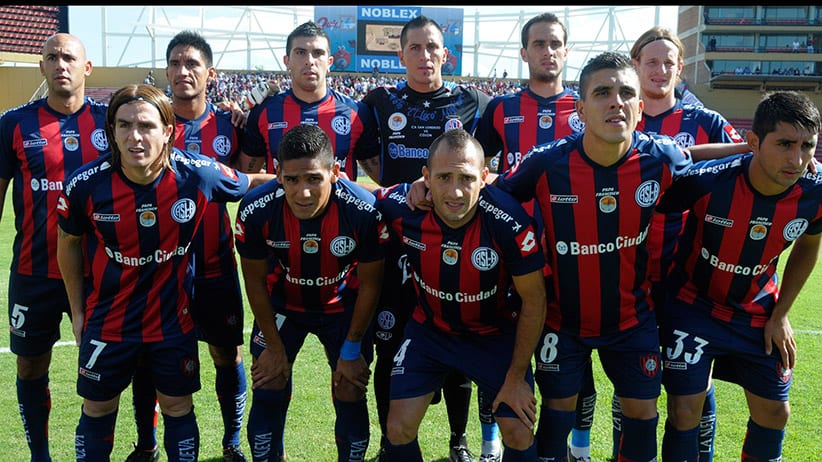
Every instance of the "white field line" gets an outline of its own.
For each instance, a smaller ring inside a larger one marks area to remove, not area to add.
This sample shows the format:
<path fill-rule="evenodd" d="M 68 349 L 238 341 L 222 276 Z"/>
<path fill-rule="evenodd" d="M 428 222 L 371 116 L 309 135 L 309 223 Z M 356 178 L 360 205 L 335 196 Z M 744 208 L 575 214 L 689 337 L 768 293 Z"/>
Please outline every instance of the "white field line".
<path fill-rule="evenodd" d="M 75 346 L 75 341 L 57 341 L 54 346 L 56 348 L 58 347 Z M 7 353 L 11 353 L 10 347 L 0 347 L 0 354 Z M 249 329 L 244 329 L 244 334 L 250 334 L 252 329 L 248 328 Z M 822 330 L 818 332 L 822 335 Z"/>
<path fill-rule="evenodd" d="M 815 330 L 795 329 L 794 334 L 813 335 L 822 335 L 822 330 Z M 62 341 L 55 343 L 54 347 L 75 346 L 75 342 L 71 341 Z M 11 353 L 9 347 L 0 347 L 0 354 L 5 353 Z M 246 334 L 250 334 L 251 329 L 245 329 L 244 332 Z"/>

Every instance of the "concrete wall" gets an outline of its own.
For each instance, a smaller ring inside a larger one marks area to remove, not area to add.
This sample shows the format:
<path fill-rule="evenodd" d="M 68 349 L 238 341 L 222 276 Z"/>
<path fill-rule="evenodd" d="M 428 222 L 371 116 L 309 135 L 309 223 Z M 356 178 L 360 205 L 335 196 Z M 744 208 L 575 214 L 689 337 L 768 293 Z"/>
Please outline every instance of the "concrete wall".
<path fill-rule="evenodd" d="M 45 81 L 40 72 L 39 67 L 0 67 L 0 111 L 15 107 L 29 101 L 38 88 Z M 117 88 L 129 83 L 142 83 L 148 71 L 146 68 L 100 68 L 93 68 L 91 76 L 86 79 L 86 88 L 102 87 Z M 159 87 L 164 89 L 167 84 L 164 69 L 154 70 L 155 84 Z"/>
<path fill-rule="evenodd" d="M 698 85 L 691 84 L 689 88 L 695 94 L 699 97 L 708 108 L 715 110 L 719 112 L 728 119 L 735 118 L 752 118 L 756 107 L 765 94 L 758 90 L 722 89 L 711 89 L 708 84 Z M 822 92 L 808 91 L 803 92 L 815 103 L 818 108 L 822 109 Z"/>

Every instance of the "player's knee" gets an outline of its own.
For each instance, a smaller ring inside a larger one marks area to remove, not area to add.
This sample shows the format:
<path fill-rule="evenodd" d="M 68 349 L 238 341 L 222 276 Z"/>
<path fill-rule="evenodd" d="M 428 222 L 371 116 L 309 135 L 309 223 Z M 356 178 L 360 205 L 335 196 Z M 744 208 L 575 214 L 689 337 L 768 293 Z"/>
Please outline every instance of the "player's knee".
<path fill-rule="evenodd" d="M 401 445 L 408 444 L 416 438 L 416 429 L 412 426 L 407 424 L 405 420 L 398 418 L 396 414 L 389 413 L 386 424 L 387 434 L 386 436 L 392 445 Z"/>
<path fill-rule="evenodd" d="M 528 449 L 533 443 L 534 438 L 533 431 L 527 427 L 517 418 L 501 418 L 497 419 L 505 446 L 517 450 L 522 451 Z"/>
<path fill-rule="evenodd" d="M 687 430 L 695 427 L 699 424 L 702 414 L 702 404 L 704 400 L 695 399 L 690 399 L 687 397 L 677 397 L 672 395 L 668 395 L 667 402 L 668 419 L 677 430 Z"/>
<path fill-rule="evenodd" d="M 766 428 L 779 429 L 785 429 L 790 416 L 790 406 L 788 401 L 768 401 L 767 405 L 751 407 L 751 416 L 755 423 Z"/>
<path fill-rule="evenodd" d="M 239 346 L 219 346 L 209 345 L 209 352 L 216 367 L 232 367 L 238 365 L 242 360 L 241 350 Z"/>
<path fill-rule="evenodd" d="M 51 351 L 35 356 L 17 356 L 17 374 L 20 379 L 27 380 L 32 380 L 40 378 L 44 376 L 48 373 L 51 357 Z"/>
<path fill-rule="evenodd" d="M 90 417 L 96 418 L 108 415 L 117 411 L 119 401 L 119 397 L 114 399 L 106 401 L 95 401 L 87 399 L 83 399 L 82 413 Z"/>
<path fill-rule="evenodd" d="M 186 415 L 192 411 L 193 407 L 193 402 L 192 395 L 174 396 L 165 395 L 158 392 L 158 401 L 163 414 L 173 417 L 181 417 Z"/>
<path fill-rule="evenodd" d="M 640 399 L 620 397 L 622 413 L 626 418 L 645 420 L 654 418 L 658 415 L 657 410 L 657 399 Z M 697 414 L 701 414 L 701 406 Z"/>

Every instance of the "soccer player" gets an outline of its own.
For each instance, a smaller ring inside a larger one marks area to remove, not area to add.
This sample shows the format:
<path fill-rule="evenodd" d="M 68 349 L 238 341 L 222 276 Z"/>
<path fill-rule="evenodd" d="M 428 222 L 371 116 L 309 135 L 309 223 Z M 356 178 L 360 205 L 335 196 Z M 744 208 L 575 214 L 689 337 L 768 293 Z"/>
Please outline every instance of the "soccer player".
<path fill-rule="evenodd" d="M 244 308 L 234 250 L 234 241 L 231 221 L 225 203 L 208 203 L 206 214 L 193 242 L 192 255 L 195 270 L 194 291 L 191 300 L 191 311 L 198 339 L 206 342 L 216 371 L 215 390 L 220 408 L 224 431 L 222 442 L 224 462 L 244 462 L 246 459 L 240 447 L 240 436 L 245 408 L 247 383 L 242 355 Z M 241 132 L 232 123 L 232 113 L 218 109 L 206 100 L 207 84 L 216 77 L 211 46 L 200 34 L 190 31 L 184 31 L 175 35 L 167 46 L 166 56 L 167 60 L 166 75 L 172 90 L 172 103 L 176 124 L 174 146 L 179 149 L 202 154 L 229 166 L 239 152 Z M 148 373 L 137 373 L 133 380 L 134 408 L 138 431 L 138 441 L 132 454 L 126 462 L 151 461 L 153 455 L 159 456 L 154 430 L 156 419 L 154 386 Z"/>
<path fill-rule="evenodd" d="M 724 143 L 719 149 L 721 156 L 746 152 L 750 149 L 729 121 L 717 112 L 701 106 L 685 104 L 675 91 L 684 65 L 684 46 L 674 32 L 666 28 L 655 26 L 644 33 L 636 40 L 631 50 L 631 57 L 640 78 L 641 98 L 644 102 L 643 116 L 636 129 L 649 133 L 672 136 L 679 146 L 690 151 L 695 160 L 708 158 L 693 146 Z M 675 243 L 684 223 L 684 215 L 680 213 L 656 214 L 652 218 L 648 241 L 649 257 L 649 277 L 652 282 L 651 294 L 654 300 L 657 317 L 664 307 L 663 275 L 667 274 Z M 716 428 L 716 406 L 713 385 L 709 384 L 700 425 L 700 461 L 709 462 L 713 460 L 714 439 Z M 620 420 L 619 401 L 614 398 L 612 408 L 615 435 L 613 456 L 616 456 Z"/>
<path fill-rule="evenodd" d="M 445 48 L 442 27 L 435 21 L 421 14 L 404 25 L 400 35 L 401 48 L 398 52 L 399 59 L 406 68 L 406 80 L 398 85 L 379 87 L 369 92 L 363 100 L 374 112 L 381 142 L 380 149 L 357 158 L 364 170 L 378 185 L 387 186 L 417 180 L 427 159 L 431 141 L 448 129 L 461 128 L 473 134 L 490 97 L 478 89 L 443 81 L 442 68 L 449 55 L 449 50 Z M 385 287 L 376 320 L 374 344 L 377 357 L 374 374 L 374 389 L 379 420 L 384 442 L 389 401 L 390 373 L 394 356 L 398 350 L 403 330 L 413 308 L 414 292 L 410 282 L 410 271 L 401 246 L 391 242 L 386 257 Z M 472 388 L 471 383 L 461 374 L 454 373 L 449 375 L 442 390 L 451 431 L 449 445 L 451 462 L 473 462 L 473 456 L 468 448 L 465 432 L 467 424 Z"/>
<path fill-rule="evenodd" d="M 521 33 L 522 47 L 520 51 L 521 59 L 527 63 L 529 71 L 528 85 L 519 92 L 494 97 L 488 105 L 478 125 L 476 136 L 483 146 L 488 157 L 500 154 L 497 172 L 501 174 L 518 163 L 533 146 L 546 143 L 583 130 L 585 125 L 578 118 L 575 105 L 578 96 L 577 92 L 564 86 L 562 78 L 563 69 L 569 52 L 566 27 L 554 13 L 543 13 L 530 19 L 523 27 Z"/>
<path fill-rule="evenodd" d="M 750 414 L 740 460 L 749 461 L 781 460 L 784 431 L 790 412 L 788 398 L 797 349 L 788 315 L 792 304 L 817 262 L 822 238 L 822 182 L 819 175 L 806 172 L 815 152 L 822 121 L 819 110 L 805 94 L 785 91 L 766 95 L 757 107 L 747 139 L 751 153 L 720 160 L 698 162 L 666 192 L 659 204 L 659 211 L 689 211 L 666 284 L 668 298 L 660 323 L 663 358 L 663 381 L 667 392 L 668 412 L 662 447 L 663 460 L 702 461 L 698 438 L 701 412 L 713 362 L 721 362 L 722 378 L 730 377 L 744 389 Z M 779 256 L 791 246 L 780 284 L 776 272 Z"/>
<path fill-rule="evenodd" d="M 544 258 L 532 217 L 510 196 L 485 183 L 488 170 L 481 145 L 465 130 L 447 130 L 432 143 L 426 165 L 422 170 L 425 182 L 431 191 L 433 211 L 411 210 L 404 203 L 410 184 L 406 183 L 377 191 L 378 206 L 391 226 L 393 238 L 403 243 L 413 272 L 414 283 L 418 295 L 412 317 L 406 325 L 400 349 L 394 359 L 390 388 L 391 398 L 387 422 L 387 440 L 381 460 L 401 462 L 422 460 L 417 435 L 427 407 L 451 370 L 458 370 L 476 383 L 493 400 L 492 409 L 501 430 L 505 447 L 503 461 L 537 461 L 533 430 L 537 414 L 530 360 L 545 318 Z M 521 306 L 516 306 L 508 292 L 513 286 L 521 299 Z"/>
<path fill-rule="evenodd" d="M 383 245 L 388 239 L 388 231 L 373 204 L 375 197 L 364 188 L 340 176 L 340 164 L 336 162 L 332 143 L 323 129 L 315 125 L 301 124 L 284 133 L 278 148 L 278 178 L 257 189 L 239 204 L 236 222 L 237 249 L 241 259 L 246 293 L 255 318 L 251 338 L 252 368 L 252 402 L 246 427 L 254 461 L 279 460 L 284 429 L 287 386 L 291 381 L 293 364 L 308 334 L 315 334 L 323 345 L 333 376 L 332 397 L 336 415 L 335 435 L 339 462 L 364 460 L 369 442 L 369 418 L 366 399 L 366 387 L 370 377 L 369 364 L 373 355 L 368 329 L 379 297 L 384 263 Z"/>
<path fill-rule="evenodd" d="M 567 43 L 567 29 L 554 13 L 542 13 L 530 19 L 523 27 L 521 33 L 522 46 L 520 53 L 522 60 L 527 63 L 529 71 L 528 85 L 520 92 L 498 96 L 492 99 L 479 122 L 476 137 L 482 145 L 487 156 L 500 154 L 497 172 L 501 174 L 519 162 L 524 154 L 536 145 L 545 143 L 584 129 L 584 124 L 580 121 L 576 111 L 575 103 L 578 98 L 576 91 L 566 88 L 563 83 L 562 74 L 569 50 Z M 490 412 L 491 400 L 478 390 L 479 411 L 482 430 L 482 448 L 480 462 L 500 462 L 500 451 L 496 425 Z M 591 374 L 589 383 L 585 383 L 594 394 L 586 400 L 580 400 L 577 411 L 577 426 L 585 431 L 578 433 L 587 439 L 581 442 L 574 438 L 578 432 L 572 433 L 571 451 L 575 450 L 577 446 L 585 446 L 588 451 L 585 455 L 590 456 L 589 435 L 592 423 L 596 396 Z M 534 205 L 533 200 L 524 207 L 533 214 Z M 582 393 L 585 397 L 591 394 L 586 388 Z"/>
<path fill-rule="evenodd" d="M 286 54 L 283 61 L 291 76 L 291 88 L 267 97 L 251 109 L 244 131 L 243 145 L 235 165 L 242 171 L 249 172 L 262 170 L 276 174 L 277 153 L 280 139 L 290 130 L 302 124 L 317 125 L 325 131 L 330 140 L 343 175 L 355 182 L 357 178 L 356 156 L 368 155 L 378 150 L 378 140 L 372 114 L 364 104 L 328 87 L 327 78 L 334 60 L 330 50 L 330 38 L 324 30 L 311 20 L 296 27 L 288 36 L 286 42 Z M 283 413 L 284 419 L 291 396 L 291 382 L 287 386 L 289 391 L 282 394 L 287 401 Z"/>
<path fill-rule="evenodd" d="M 638 77 L 629 58 L 616 52 L 604 52 L 588 62 L 581 72 L 577 111 L 586 131 L 534 148 L 518 166 L 499 177 L 495 183 L 521 201 L 536 200 L 543 220 L 548 261 L 553 271 L 553 293 L 557 299 L 550 300 L 542 339 L 535 352 L 537 369 L 535 378 L 543 399 L 537 433 L 539 457 L 566 458 L 568 434 L 574 424 L 576 403 L 584 371 L 595 349 L 621 403 L 624 416 L 619 458 L 630 460 L 653 460 L 656 456 L 657 399 L 660 393 L 659 340 L 653 309 L 646 295 L 651 287 L 646 275 L 647 251 L 645 244 L 651 215 L 661 192 L 668 188 L 673 179 L 692 164 L 689 154 L 676 146 L 670 138 L 643 134 L 635 130 L 643 110 Z"/>
<path fill-rule="evenodd" d="M 636 128 L 647 133 L 672 136 L 679 146 L 690 151 L 695 159 L 724 156 L 743 152 L 747 150 L 742 138 L 728 121 L 718 113 L 703 107 L 684 103 L 676 89 L 684 64 L 684 48 L 679 38 L 669 29 L 656 26 L 645 32 L 635 41 L 630 54 L 640 79 L 640 96 L 644 103 L 643 115 Z M 653 214 L 648 239 L 649 263 L 648 275 L 652 282 L 652 294 L 655 312 L 662 310 L 664 299 L 661 280 L 667 269 L 676 238 L 681 231 L 684 218 L 681 214 Z M 706 400 L 701 433 L 702 459 L 712 461 L 716 408 L 711 385 Z M 617 460 L 622 418 L 619 399 L 614 395 L 612 402 L 613 440 L 612 459 Z M 593 371 L 586 371 L 583 391 L 578 403 L 595 402 L 595 394 L 586 393 L 586 389 L 593 391 Z M 572 432 L 572 441 L 582 442 L 589 441 L 582 429 L 576 424 Z M 582 448 L 571 445 L 572 456 L 590 455 L 590 447 Z"/>
<path fill-rule="evenodd" d="M 53 346 L 60 337 L 60 324 L 64 313 L 72 315 L 56 257 L 58 230 L 56 205 L 66 177 L 81 165 L 98 157 L 110 147 L 104 130 L 106 106 L 85 97 L 85 81 L 92 71 L 92 63 L 87 59 L 84 45 L 76 36 L 59 32 L 44 41 L 39 67 L 49 89 L 46 97 L 6 111 L 0 119 L 0 204 L 4 204 L 9 184 L 13 179 L 12 194 L 15 228 L 8 292 L 8 313 L 11 351 L 17 356 L 16 385 L 19 408 L 32 462 L 51 461 L 48 440 L 48 424 L 52 404 L 49 383 L 49 371 Z"/>
<path fill-rule="evenodd" d="M 139 359 L 147 361 L 165 423 L 164 446 L 169 461 L 196 460 L 199 448 L 199 434 L 191 396 L 200 386 L 196 339 L 189 301 L 194 274 L 189 252 L 195 232 L 202 223 L 209 201 L 238 201 L 249 188 L 270 178 L 270 174 L 241 174 L 210 158 L 174 148 L 175 118 L 169 99 L 155 86 L 141 84 L 122 87 L 113 95 L 106 114 L 105 125 L 108 139 L 113 140 L 112 152 L 83 165 L 66 178 L 66 185 L 56 205 L 59 216 L 57 258 L 71 307 L 73 332 L 79 348 L 77 389 L 84 402 L 75 435 L 75 453 L 78 460 L 108 460 L 112 449 L 120 393 L 128 386 Z"/>
<path fill-rule="evenodd" d="M 291 78 L 291 88 L 268 97 L 251 109 L 245 129 L 245 137 L 237 168 L 247 172 L 263 169 L 270 173 L 276 173 L 277 151 L 280 139 L 288 131 L 301 124 L 311 124 L 320 126 L 330 138 L 341 172 L 354 182 L 357 178 L 356 158 L 370 155 L 378 150 L 377 135 L 371 112 L 361 103 L 328 87 L 327 77 L 334 59 L 330 52 L 330 39 L 325 31 L 311 20 L 298 26 L 288 35 L 286 43 L 286 55 L 283 60 Z"/>

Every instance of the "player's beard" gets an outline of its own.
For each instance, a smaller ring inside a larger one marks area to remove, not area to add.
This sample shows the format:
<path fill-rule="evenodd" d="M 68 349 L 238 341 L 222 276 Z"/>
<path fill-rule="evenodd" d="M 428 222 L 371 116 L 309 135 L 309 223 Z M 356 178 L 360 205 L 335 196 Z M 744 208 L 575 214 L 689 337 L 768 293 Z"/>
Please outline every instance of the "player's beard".
<path fill-rule="evenodd" d="M 554 83 L 559 79 L 561 74 L 561 69 L 556 71 L 542 71 L 532 74 L 532 78 L 537 81 L 543 83 Z"/>

